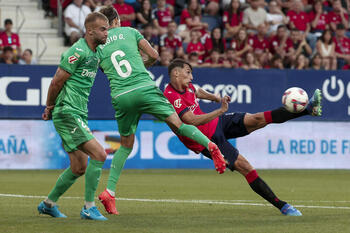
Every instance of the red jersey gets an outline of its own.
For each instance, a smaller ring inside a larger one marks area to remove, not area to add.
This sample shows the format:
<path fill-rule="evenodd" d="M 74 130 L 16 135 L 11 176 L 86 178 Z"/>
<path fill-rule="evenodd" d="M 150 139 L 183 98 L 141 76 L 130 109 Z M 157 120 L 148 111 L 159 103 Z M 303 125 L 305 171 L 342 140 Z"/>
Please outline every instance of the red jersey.
<path fill-rule="evenodd" d="M 287 16 L 292 23 L 293 21 L 295 28 L 301 31 L 306 31 L 307 27 L 307 23 L 309 23 L 309 19 L 308 14 L 302 11 L 298 13 L 297 13 L 294 11 L 290 10 L 289 12 L 288 10 Z"/>
<path fill-rule="evenodd" d="M 1 48 L 9 46 L 13 48 L 15 53 L 16 54 L 19 47 L 21 47 L 21 46 L 20 42 L 19 37 L 16 33 L 12 33 L 10 37 L 8 36 L 6 32 L 2 32 L 0 35 L 0 46 Z"/>
<path fill-rule="evenodd" d="M 186 24 L 186 20 L 187 18 L 191 18 L 191 16 L 188 11 L 187 9 L 183 9 L 181 13 L 180 20 L 180 24 Z"/>
<path fill-rule="evenodd" d="M 321 14 L 319 18 L 318 22 L 315 28 L 312 27 L 312 30 L 325 30 L 326 28 L 326 26 L 329 22 L 328 14 L 329 13 L 325 12 Z M 316 16 L 315 12 L 311 11 L 309 14 L 310 24 L 314 20 Z"/>
<path fill-rule="evenodd" d="M 166 3 L 170 5 L 175 6 L 176 0 L 166 0 Z"/>
<path fill-rule="evenodd" d="M 119 14 L 120 15 L 127 15 L 132 14 L 134 13 L 134 9 L 131 5 L 124 3 L 123 5 L 119 4 L 115 3 L 117 4 L 113 4 L 113 6 L 117 11 Z M 121 21 L 121 26 L 126 27 L 130 27 L 132 24 L 132 22 L 130 21 Z"/>
<path fill-rule="evenodd" d="M 340 14 L 333 12 L 335 11 L 332 11 L 328 12 L 328 22 L 330 23 L 332 22 L 336 24 L 341 23 L 342 23 L 341 17 Z M 344 16 L 348 22 L 349 17 L 348 14 L 344 13 Z"/>
<path fill-rule="evenodd" d="M 200 108 L 195 93 L 195 88 L 191 83 L 189 86 L 184 92 L 178 92 L 170 83 L 164 91 L 164 94 L 173 106 L 180 118 L 188 111 L 192 111 L 193 115 L 200 115 L 205 114 Z M 218 117 L 213 120 L 203 125 L 196 126 L 205 136 L 206 136 L 210 139 L 214 135 L 218 122 Z M 186 147 L 197 153 L 202 151 L 206 148 L 192 140 L 188 138 L 183 136 L 177 135 Z"/>
<path fill-rule="evenodd" d="M 237 40 L 233 40 L 231 43 L 231 48 L 235 49 L 234 50 L 238 52 L 239 51 L 243 50 L 246 44 L 247 43 L 243 43 L 239 44 Z M 246 53 L 240 55 L 242 56 L 239 57 L 244 57 L 245 54 Z"/>
<path fill-rule="evenodd" d="M 350 54 L 350 39 L 346 37 L 344 37 L 341 39 L 334 37 L 333 40 L 335 43 L 335 52 L 341 54 Z"/>
<path fill-rule="evenodd" d="M 160 37 L 160 46 L 163 47 L 170 48 L 175 50 L 181 47 L 182 47 L 182 40 L 180 36 L 176 35 L 171 39 L 169 38 L 168 34 L 165 34 Z"/>
<path fill-rule="evenodd" d="M 172 19 L 171 13 L 169 8 L 165 8 L 164 10 L 161 10 L 157 8 L 153 10 L 152 11 L 152 17 L 153 21 L 155 18 L 158 22 L 159 26 L 163 27 L 167 27 L 169 23 L 170 21 L 171 23 Z"/>
<path fill-rule="evenodd" d="M 205 39 L 204 46 L 206 50 L 206 55 L 210 54 L 210 52 L 213 48 L 213 42 L 211 38 L 211 36 L 209 36 L 205 37 Z M 221 42 L 223 45 L 223 47 L 224 51 L 220 51 L 220 53 L 224 53 L 226 48 L 226 41 L 223 37 L 221 40 Z"/>
<path fill-rule="evenodd" d="M 223 16 L 222 21 L 225 26 L 226 22 L 227 24 L 228 22 L 231 27 L 239 25 L 241 22 L 242 24 L 243 18 L 243 12 L 239 12 L 239 14 L 233 14 L 231 15 L 231 19 L 229 19 L 229 13 L 230 12 L 226 11 L 223 14 Z"/>
<path fill-rule="evenodd" d="M 266 38 L 260 39 L 257 35 L 253 35 L 255 36 L 249 37 L 248 42 L 251 47 L 253 47 L 255 53 L 256 51 L 257 53 L 267 51 L 265 50 L 269 48 L 269 40 Z"/>
<path fill-rule="evenodd" d="M 275 47 L 281 46 L 280 45 L 280 40 L 277 36 L 277 35 L 273 37 L 270 40 L 270 44 L 269 46 L 270 52 L 274 54 L 275 52 Z M 288 52 L 289 48 L 293 48 L 293 43 L 291 39 L 289 38 L 288 37 L 283 47 L 286 52 Z"/>
<path fill-rule="evenodd" d="M 349 70 L 350 69 L 350 65 L 348 64 L 347 64 L 343 66 L 342 69 L 343 70 Z"/>
<path fill-rule="evenodd" d="M 195 44 L 191 41 L 190 43 L 189 41 L 186 51 L 187 54 L 191 54 L 193 52 L 200 52 L 205 51 L 204 45 L 199 41 L 200 42 L 195 43 Z M 199 56 L 199 60 L 201 60 L 202 62 L 203 56 L 201 56 L 203 55 Z"/>

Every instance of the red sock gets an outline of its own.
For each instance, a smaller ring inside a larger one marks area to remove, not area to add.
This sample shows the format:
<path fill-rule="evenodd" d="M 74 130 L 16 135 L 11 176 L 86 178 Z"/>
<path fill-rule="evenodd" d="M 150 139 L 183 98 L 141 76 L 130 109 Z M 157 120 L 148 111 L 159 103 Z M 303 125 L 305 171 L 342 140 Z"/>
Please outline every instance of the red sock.
<path fill-rule="evenodd" d="M 252 171 L 248 173 L 245 177 L 247 181 L 249 184 L 251 183 L 259 177 L 256 170 L 252 170 Z"/>
<path fill-rule="evenodd" d="M 272 116 L 271 112 L 273 111 L 265 111 L 264 114 L 265 120 L 267 124 L 272 123 Z"/>

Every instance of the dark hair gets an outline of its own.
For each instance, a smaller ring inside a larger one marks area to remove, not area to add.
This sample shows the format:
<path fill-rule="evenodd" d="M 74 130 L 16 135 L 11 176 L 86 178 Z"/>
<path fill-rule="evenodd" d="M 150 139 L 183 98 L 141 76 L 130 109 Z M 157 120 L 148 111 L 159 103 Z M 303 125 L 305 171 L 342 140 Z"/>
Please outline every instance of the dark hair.
<path fill-rule="evenodd" d="M 12 25 L 13 24 L 12 20 L 8 18 L 9 19 L 5 19 L 4 21 L 4 25 L 11 24 Z"/>
<path fill-rule="evenodd" d="M 286 25 L 282 24 L 278 26 L 277 29 L 278 30 L 281 28 L 287 29 Z"/>
<path fill-rule="evenodd" d="M 33 53 L 31 49 L 25 49 L 24 52 L 27 51 L 30 53 L 31 56 Z"/>
<path fill-rule="evenodd" d="M 321 37 L 320 35 L 320 40 L 324 43 L 326 43 L 325 39 L 325 35 L 328 31 L 330 33 L 331 37 L 329 41 L 328 40 L 328 44 L 332 44 L 333 43 L 332 38 L 332 31 L 329 29 L 327 29 L 323 31 Z"/>
<path fill-rule="evenodd" d="M 169 77 L 173 69 L 178 68 L 176 67 L 183 68 L 184 68 L 184 65 L 188 65 L 192 71 L 192 67 L 191 64 L 184 60 L 179 58 L 175 58 L 177 59 L 172 60 L 169 66 L 168 67 L 168 71 Z"/>
<path fill-rule="evenodd" d="M 107 17 L 104 15 L 98 12 L 92 12 L 94 13 L 89 13 L 86 18 L 84 24 L 85 28 L 87 28 L 87 25 L 94 22 L 98 19 L 102 19 L 103 20 L 108 21 Z"/>
<path fill-rule="evenodd" d="M 9 46 L 5 46 L 7 47 L 4 47 L 3 52 L 4 53 L 8 52 L 9 51 L 13 52 L 13 48 Z"/>
<path fill-rule="evenodd" d="M 239 21 L 241 13 L 242 13 L 241 6 L 240 0 L 239 2 L 238 0 L 239 5 L 236 13 L 235 14 L 234 16 L 233 11 L 232 4 L 233 0 L 231 0 L 228 8 L 228 15 L 229 13 L 228 20 L 229 25 L 232 19 L 232 17 L 236 17 L 237 19 L 237 21 Z"/>
<path fill-rule="evenodd" d="M 106 7 L 102 7 L 99 12 L 103 14 L 103 15 L 107 17 L 109 24 L 110 25 L 112 24 L 113 20 L 117 18 L 118 19 L 120 19 L 119 15 L 115 8 L 112 6 L 104 6 Z"/>
<path fill-rule="evenodd" d="M 149 23 L 152 22 L 152 5 L 150 0 L 148 0 L 150 5 L 150 10 L 149 8 L 148 12 L 146 12 L 143 6 L 143 5 L 146 0 L 142 0 L 140 6 L 141 4 L 139 11 L 141 14 Z"/>
<path fill-rule="evenodd" d="M 223 41 L 222 31 L 220 27 L 214 27 L 216 28 L 212 29 L 211 34 L 211 38 L 213 49 L 218 49 L 219 51 L 219 53 L 224 53 L 225 49 L 224 40 Z M 214 30 L 217 30 L 215 29 L 220 29 L 220 38 L 218 40 L 214 39 L 213 33 L 214 35 Z"/>

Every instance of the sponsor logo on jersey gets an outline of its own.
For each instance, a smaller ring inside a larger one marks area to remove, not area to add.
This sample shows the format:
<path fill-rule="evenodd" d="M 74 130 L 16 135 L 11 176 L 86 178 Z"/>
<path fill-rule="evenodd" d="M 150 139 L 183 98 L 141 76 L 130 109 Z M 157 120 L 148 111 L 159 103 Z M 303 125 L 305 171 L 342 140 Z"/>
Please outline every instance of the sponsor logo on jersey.
<path fill-rule="evenodd" d="M 83 72 L 80 74 L 84 77 L 86 77 L 95 78 L 96 74 L 96 72 L 90 71 L 86 70 L 88 69 L 83 69 Z"/>
<path fill-rule="evenodd" d="M 178 99 L 174 101 L 174 105 L 176 108 L 180 108 L 182 106 L 181 101 L 181 99 Z"/>
<path fill-rule="evenodd" d="M 71 64 L 75 64 L 73 63 L 79 59 L 75 56 L 73 55 L 69 57 L 68 58 L 68 62 Z"/>
<path fill-rule="evenodd" d="M 74 55 L 78 58 L 80 58 L 80 55 L 79 54 L 75 52 Z"/>

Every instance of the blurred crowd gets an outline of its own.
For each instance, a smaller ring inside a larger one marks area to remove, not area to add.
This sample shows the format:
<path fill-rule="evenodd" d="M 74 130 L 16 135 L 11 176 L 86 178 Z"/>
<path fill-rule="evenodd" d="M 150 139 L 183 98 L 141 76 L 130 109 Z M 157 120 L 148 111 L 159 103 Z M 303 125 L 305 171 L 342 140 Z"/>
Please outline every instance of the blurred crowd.
<path fill-rule="evenodd" d="M 26 49 L 22 52 L 21 46 L 20 39 L 17 33 L 13 32 L 13 23 L 11 19 L 5 19 L 4 22 L 4 28 L 0 28 L 0 63 L 7 64 L 25 64 L 29 65 L 38 63 L 36 61 L 33 57 L 33 53 L 31 49 Z"/>
<path fill-rule="evenodd" d="M 167 66 L 172 59 L 178 57 L 186 59 L 195 67 L 216 67 L 254 69 L 270 68 L 279 69 L 289 68 L 294 69 L 306 69 L 325 70 L 350 69 L 350 38 L 349 24 L 350 0 L 201 0 L 78 0 L 63 0 L 65 33 L 67 44 L 71 45 L 85 34 L 84 22 L 85 18 L 90 12 L 97 11 L 104 6 L 114 6 L 121 17 L 121 25 L 137 28 L 160 54 L 158 65 Z M 57 15 L 57 0 L 43 0 L 43 5 L 47 15 Z M 10 51 L 2 36 L 0 44 L 4 54 Z M 18 36 L 11 38 L 18 41 L 17 48 L 11 47 L 15 51 L 14 56 L 21 54 Z M 9 35 L 7 28 L 5 21 L 5 33 Z"/>

